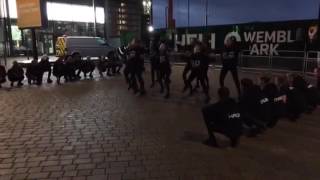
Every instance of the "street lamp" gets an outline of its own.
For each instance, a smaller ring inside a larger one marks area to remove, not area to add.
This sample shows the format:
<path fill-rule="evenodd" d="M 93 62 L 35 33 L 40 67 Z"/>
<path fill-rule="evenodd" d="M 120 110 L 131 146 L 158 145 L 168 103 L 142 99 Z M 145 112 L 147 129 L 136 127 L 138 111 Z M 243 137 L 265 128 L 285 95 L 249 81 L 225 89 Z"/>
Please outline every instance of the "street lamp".
<path fill-rule="evenodd" d="M 148 28 L 148 32 L 150 33 L 154 32 L 154 28 L 151 24 Z"/>

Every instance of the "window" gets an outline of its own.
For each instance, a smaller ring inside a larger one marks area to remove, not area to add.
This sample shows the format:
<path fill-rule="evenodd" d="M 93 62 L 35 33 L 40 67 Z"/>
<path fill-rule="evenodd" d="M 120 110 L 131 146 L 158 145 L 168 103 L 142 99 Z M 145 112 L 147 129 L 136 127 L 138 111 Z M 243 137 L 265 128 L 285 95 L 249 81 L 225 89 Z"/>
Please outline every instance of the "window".
<path fill-rule="evenodd" d="M 92 6 L 78 5 L 62 3 L 57 3 L 47 2 L 47 10 L 48 20 L 58 21 L 62 21 L 83 22 L 94 22 L 94 12 Z M 104 8 L 100 7 L 96 7 L 96 17 L 97 23 L 99 23 L 104 24 L 105 20 L 105 17 Z M 9 0 L 9 4 L 10 14 L 11 18 L 17 18 L 16 0 Z M 72 9 L 72 12 L 70 12 L 70 9 Z"/>

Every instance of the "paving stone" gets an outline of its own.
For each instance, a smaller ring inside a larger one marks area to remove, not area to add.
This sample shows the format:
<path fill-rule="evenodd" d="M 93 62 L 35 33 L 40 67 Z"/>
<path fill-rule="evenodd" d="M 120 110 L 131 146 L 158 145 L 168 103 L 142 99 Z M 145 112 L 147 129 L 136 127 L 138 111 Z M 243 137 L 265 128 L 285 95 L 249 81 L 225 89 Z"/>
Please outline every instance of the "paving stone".
<path fill-rule="evenodd" d="M 47 171 L 51 172 L 56 171 L 60 171 L 62 168 L 62 166 L 46 166 L 48 167 L 43 167 L 43 171 L 45 172 L 49 172 Z"/>
<path fill-rule="evenodd" d="M 41 166 L 54 166 L 59 165 L 59 161 L 45 161 L 41 163 Z"/>
<path fill-rule="evenodd" d="M 87 180 L 108 180 L 108 176 L 106 175 L 95 175 L 93 176 L 89 176 L 88 175 Z"/>
<path fill-rule="evenodd" d="M 15 169 L 14 173 L 16 174 L 27 173 L 29 169 L 30 168 L 18 168 L 16 169 Z"/>
<path fill-rule="evenodd" d="M 57 172 L 51 172 L 50 174 L 50 178 L 62 178 L 63 176 L 63 172 L 61 171 Z"/>
<path fill-rule="evenodd" d="M 48 178 L 49 174 L 48 172 L 44 172 L 40 173 L 35 173 L 29 174 L 28 179 L 37 179 Z"/>
<path fill-rule="evenodd" d="M 78 170 L 89 169 L 94 169 L 95 168 L 95 164 L 79 164 L 77 168 Z"/>
<path fill-rule="evenodd" d="M 69 171 L 65 171 L 65 174 L 64 172 L 63 176 L 68 177 L 72 177 L 77 176 L 77 171 L 73 170 L 67 170 Z"/>
<path fill-rule="evenodd" d="M 92 170 L 78 170 L 77 175 L 78 176 L 88 176 L 92 175 Z"/>
<path fill-rule="evenodd" d="M 20 173 L 22 174 L 18 173 L 20 174 L 15 174 L 13 177 L 14 180 L 23 180 L 27 178 L 29 174 L 27 173 Z"/>
<path fill-rule="evenodd" d="M 105 175 L 106 174 L 106 170 L 104 169 L 94 169 L 92 173 L 94 175 Z"/>

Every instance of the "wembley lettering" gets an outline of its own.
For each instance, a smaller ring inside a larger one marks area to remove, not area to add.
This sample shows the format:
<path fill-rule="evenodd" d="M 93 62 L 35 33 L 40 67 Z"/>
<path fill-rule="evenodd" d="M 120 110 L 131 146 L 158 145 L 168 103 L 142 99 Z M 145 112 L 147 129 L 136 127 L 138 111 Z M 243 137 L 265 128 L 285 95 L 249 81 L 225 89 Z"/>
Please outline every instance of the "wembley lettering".
<path fill-rule="evenodd" d="M 292 30 L 275 30 L 273 31 L 253 31 L 240 33 L 238 32 L 230 32 L 225 36 L 225 40 L 231 36 L 236 37 L 237 41 L 247 44 L 247 49 L 250 53 L 250 55 L 257 56 L 279 56 L 279 48 L 281 44 L 288 43 L 295 43 L 295 36 L 293 36 Z M 183 46 L 191 44 L 192 40 L 195 39 L 202 41 L 205 36 L 201 33 L 195 33 L 191 34 L 177 34 L 174 36 L 175 40 L 175 49 L 177 50 L 178 46 Z M 209 35 L 209 42 L 211 45 L 211 49 L 216 49 L 216 38 L 217 34 L 212 32 L 210 37 Z"/>
<path fill-rule="evenodd" d="M 279 55 L 278 51 L 278 47 L 279 47 L 281 43 L 291 43 L 296 41 L 292 39 L 292 35 L 290 30 L 287 31 L 281 30 L 278 31 L 271 31 L 273 32 L 266 31 L 248 32 L 244 32 L 244 39 L 246 43 L 250 43 L 250 55 Z"/>

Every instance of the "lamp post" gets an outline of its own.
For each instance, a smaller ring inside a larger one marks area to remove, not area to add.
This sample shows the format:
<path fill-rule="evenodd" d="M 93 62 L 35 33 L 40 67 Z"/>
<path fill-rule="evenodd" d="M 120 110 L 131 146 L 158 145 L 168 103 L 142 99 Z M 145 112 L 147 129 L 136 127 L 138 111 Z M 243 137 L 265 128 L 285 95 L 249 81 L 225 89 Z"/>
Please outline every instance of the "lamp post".
<path fill-rule="evenodd" d="M 9 1 L 7 0 L 5 1 L 6 7 L 6 13 L 7 17 L 6 15 L 7 29 L 7 36 L 9 44 L 9 51 L 11 55 L 13 51 L 12 33 L 11 26 L 11 20 L 9 8 Z"/>
<path fill-rule="evenodd" d="M 187 25 L 185 37 L 185 49 L 187 47 L 188 43 L 188 37 L 187 37 L 189 32 L 190 22 L 190 0 L 187 0 Z"/>
<path fill-rule="evenodd" d="M 97 26 L 96 23 L 97 25 L 96 11 L 96 7 L 95 0 L 92 0 L 93 9 L 94 15 L 94 35 L 96 38 L 97 34 Z"/>
<path fill-rule="evenodd" d="M 205 25 L 207 29 L 208 26 L 208 0 L 205 0 Z"/>

